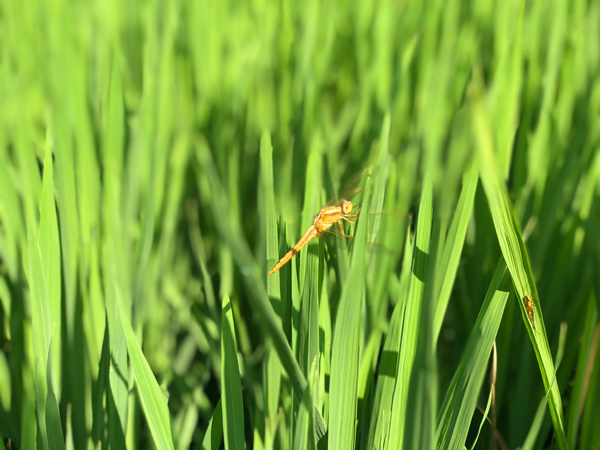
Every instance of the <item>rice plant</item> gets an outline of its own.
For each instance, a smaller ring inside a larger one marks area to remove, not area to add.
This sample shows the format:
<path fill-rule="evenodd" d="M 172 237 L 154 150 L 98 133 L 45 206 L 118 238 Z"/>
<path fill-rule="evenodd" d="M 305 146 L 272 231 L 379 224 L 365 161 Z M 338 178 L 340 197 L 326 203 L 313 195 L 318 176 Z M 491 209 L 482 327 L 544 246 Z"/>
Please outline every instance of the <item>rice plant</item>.
<path fill-rule="evenodd" d="M 201 1 L 89 2 L 27 0 L 0 3 L 0 430 L 2 448 L 193 448 L 318 449 L 600 448 L 600 372 L 598 311 L 600 303 L 600 2 L 555 0 L 333 2 Z M 352 213 L 306 245 L 274 274 L 267 272 L 300 240 L 321 208 L 345 198 L 353 203 Z"/>

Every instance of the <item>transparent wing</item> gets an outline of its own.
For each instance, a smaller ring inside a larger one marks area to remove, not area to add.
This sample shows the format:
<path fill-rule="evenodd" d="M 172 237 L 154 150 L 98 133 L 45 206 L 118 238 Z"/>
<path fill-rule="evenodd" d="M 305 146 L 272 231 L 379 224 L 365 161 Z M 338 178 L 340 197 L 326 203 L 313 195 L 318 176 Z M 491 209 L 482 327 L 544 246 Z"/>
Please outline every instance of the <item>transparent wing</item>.
<path fill-rule="evenodd" d="M 371 167 L 367 167 L 351 176 L 345 183 L 338 191 L 334 196 L 330 197 L 325 206 L 330 206 L 339 203 L 340 200 L 344 199 L 352 201 L 354 203 L 362 189 L 361 185 L 361 181 L 364 176 L 367 172 L 371 170 Z"/>
<path fill-rule="evenodd" d="M 405 213 L 393 211 L 386 211 L 384 212 L 376 212 L 370 213 L 365 216 L 360 215 L 350 219 L 364 220 L 368 220 L 367 229 L 368 243 L 371 248 L 376 251 L 392 251 L 380 242 L 379 236 L 385 236 L 386 233 L 394 232 L 400 228 L 402 221 L 407 219 L 408 215 Z M 349 223 L 344 220 L 342 220 L 330 228 L 319 233 L 319 238 L 328 243 L 335 243 L 337 236 L 342 237 L 351 243 L 354 238 L 354 231 L 356 224 Z"/>

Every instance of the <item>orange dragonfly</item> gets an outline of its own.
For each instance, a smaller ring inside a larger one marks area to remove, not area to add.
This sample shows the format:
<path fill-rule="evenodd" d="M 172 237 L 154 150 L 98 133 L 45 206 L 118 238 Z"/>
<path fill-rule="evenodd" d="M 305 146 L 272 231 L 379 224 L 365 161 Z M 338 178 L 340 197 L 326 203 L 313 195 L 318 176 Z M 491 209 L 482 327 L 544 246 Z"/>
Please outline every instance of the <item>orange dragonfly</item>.
<path fill-rule="evenodd" d="M 352 214 L 353 205 L 351 201 L 343 199 L 335 206 L 329 206 L 323 207 L 315 217 L 313 223 L 294 247 L 285 254 L 273 267 L 268 274 L 274 274 L 307 244 L 315 237 L 328 230 L 337 223 L 341 233 L 343 236 L 341 221 L 344 220 L 353 224 L 356 222 L 349 219 L 350 218 L 358 216 L 360 210 Z"/>

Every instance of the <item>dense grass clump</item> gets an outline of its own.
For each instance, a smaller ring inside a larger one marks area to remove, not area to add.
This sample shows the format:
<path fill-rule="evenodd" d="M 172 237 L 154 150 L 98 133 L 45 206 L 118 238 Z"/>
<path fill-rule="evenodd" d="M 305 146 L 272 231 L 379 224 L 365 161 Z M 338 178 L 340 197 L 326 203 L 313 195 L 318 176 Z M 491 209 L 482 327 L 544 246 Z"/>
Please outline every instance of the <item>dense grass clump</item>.
<path fill-rule="evenodd" d="M 255 2 L 215 1 L 75 2 L 26 0 L 0 3 L 0 433 L 5 448 L 270 448 L 319 449 L 600 448 L 600 368 L 598 315 L 600 284 L 600 1 L 441 1 Z M 266 273 L 302 236 L 321 207 L 345 197 L 361 210 L 354 224 L 342 220 L 344 237 L 314 239 L 273 276 Z"/>

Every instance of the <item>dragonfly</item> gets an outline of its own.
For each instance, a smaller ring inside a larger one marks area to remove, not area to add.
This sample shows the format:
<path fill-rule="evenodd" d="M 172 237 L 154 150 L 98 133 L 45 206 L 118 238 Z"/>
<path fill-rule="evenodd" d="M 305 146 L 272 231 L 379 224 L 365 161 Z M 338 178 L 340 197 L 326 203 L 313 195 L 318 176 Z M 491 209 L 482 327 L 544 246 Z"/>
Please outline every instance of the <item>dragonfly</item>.
<path fill-rule="evenodd" d="M 340 234 L 345 236 L 342 230 L 342 220 L 352 224 L 356 221 L 350 219 L 356 217 L 360 214 L 360 208 L 357 212 L 352 213 L 354 206 L 351 201 L 341 199 L 337 205 L 323 207 L 315 217 L 312 224 L 293 248 L 288 251 L 273 267 L 268 274 L 274 274 L 315 237 L 320 235 L 330 229 L 333 225 L 337 224 L 340 230 Z"/>

